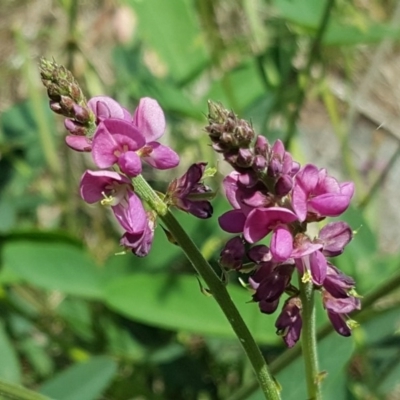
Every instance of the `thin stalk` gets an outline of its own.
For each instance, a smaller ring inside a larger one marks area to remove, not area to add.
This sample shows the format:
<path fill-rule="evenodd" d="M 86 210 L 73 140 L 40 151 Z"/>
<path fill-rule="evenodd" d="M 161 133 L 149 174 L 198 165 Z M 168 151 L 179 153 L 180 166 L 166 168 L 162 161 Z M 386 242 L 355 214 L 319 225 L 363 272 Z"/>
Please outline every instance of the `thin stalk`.
<path fill-rule="evenodd" d="M 2 381 L 0 379 L 0 399 L 5 400 L 51 400 L 50 398 L 42 395 L 38 393 L 27 389 L 21 386 Z"/>
<path fill-rule="evenodd" d="M 306 381 L 308 394 L 308 398 L 314 400 L 321 400 L 321 395 L 319 373 L 318 363 L 317 346 L 315 320 L 314 290 L 312 282 L 303 283 L 301 277 L 299 276 L 300 295 L 302 303 L 302 320 L 303 322 L 301 336 L 302 352 L 305 368 Z"/>
<path fill-rule="evenodd" d="M 254 371 L 266 399 L 275 400 L 279 400 L 280 396 L 274 379 L 269 372 L 264 358 L 252 335 L 232 300 L 226 288 L 210 265 L 205 259 L 196 245 L 187 234 L 171 212 L 167 209 L 165 204 L 151 188 L 141 175 L 132 180 L 136 192 L 142 200 L 146 201 L 159 215 L 166 228 L 173 236 L 176 242 L 182 249 L 196 271 L 202 278 L 213 296 L 222 310 L 241 344 L 252 365 Z"/>

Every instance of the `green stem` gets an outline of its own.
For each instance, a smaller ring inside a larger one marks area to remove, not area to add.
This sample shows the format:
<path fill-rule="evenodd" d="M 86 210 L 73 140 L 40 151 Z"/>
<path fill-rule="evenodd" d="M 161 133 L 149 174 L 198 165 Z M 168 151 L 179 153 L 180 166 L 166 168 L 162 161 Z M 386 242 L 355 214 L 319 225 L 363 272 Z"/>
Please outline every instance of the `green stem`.
<path fill-rule="evenodd" d="M 0 380 L 0 399 L 5 400 L 51 400 L 47 397 L 18 385 L 5 382 Z"/>
<path fill-rule="evenodd" d="M 303 322 L 301 335 L 302 353 L 305 366 L 305 371 L 308 395 L 308 398 L 314 400 L 320 400 L 321 398 L 320 384 L 317 351 L 317 345 L 315 321 L 314 289 L 312 282 L 303 283 L 301 277 L 299 276 L 300 295 L 302 303 L 302 320 Z"/>
<path fill-rule="evenodd" d="M 136 192 L 142 200 L 146 201 L 154 210 L 158 212 L 162 221 L 165 226 L 173 236 L 178 245 L 180 246 L 195 269 L 207 285 L 210 291 L 222 310 L 235 333 L 252 365 L 254 371 L 266 399 L 275 400 L 279 400 L 280 396 L 274 378 L 270 375 L 267 365 L 261 352 L 249 330 L 232 300 L 226 288 L 210 265 L 205 259 L 196 245 L 187 234 L 171 212 L 169 211 L 164 203 L 146 182 L 141 175 L 133 179 L 133 184 Z"/>

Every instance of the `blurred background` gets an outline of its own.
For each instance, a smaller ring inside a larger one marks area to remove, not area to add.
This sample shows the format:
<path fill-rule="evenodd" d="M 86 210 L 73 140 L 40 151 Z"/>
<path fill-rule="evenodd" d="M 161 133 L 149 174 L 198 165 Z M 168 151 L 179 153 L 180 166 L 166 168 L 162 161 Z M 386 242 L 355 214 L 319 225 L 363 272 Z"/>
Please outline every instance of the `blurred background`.
<path fill-rule="evenodd" d="M 252 372 L 228 324 L 212 299 L 203 295 L 192 268 L 178 248 L 169 243 L 159 226 L 150 256 L 139 260 L 131 254 L 118 255 L 120 230 L 104 207 L 83 203 L 78 192 L 79 179 L 85 169 L 92 166 L 90 155 L 74 153 L 64 145 L 63 119 L 49 111 L 46 92 L 39 79 L 38 62 L 42 56 L 70 68 L 88 98 L 97 95 L 110 95 L 133 112 L 141 96 L 155 97 L 165 111 L 168 126 L 165 141 L 181 155 L 181 166 L 170 172 L 143 171 L 156 190 L 163 191 L 171 179 L 183 173 L 192 162 L 206 161 L 220 172 L 207 182 L 219 193 L 214 201 L 214 218 L 202 221 L 181 213 L 179 219 L 217 271 L 219 252 L 228 236 L 218 228 L 217 217 L 229 208 L 220 191 L 220 181 L 230 170 L 213 152 L 205 132 L 208 99 L 220 102 L 248 121 L 271 142 L 280 137 L 299 162 L 316 164 L 341 180 L 354 180 L 357 189 L 354 201 L 344 218 L 358 234 L 335 264 L 356 279 L 358 292 L 365 297 L 365 310 L 356 318 L 360 325 L 349 339 L 328 331 L 324 312 L 319 305 L 317 325 L 321 327 L 320 348 L 321 369 L 329 373 L 324 381 L 324 399 L 400 399 L 400 271 L 400 188 L 399 139 L 400 2 L 393 0 L 102 0 L 0 0 L 0 380 L 22 384 L 58 400 L 122 400 L 163 399 L 180 400 L 261 399 Z M 274 329 L 275 316 L 260 315 L 256 304 L 249 304 L 251 296 L 231 275 L 229 289 L 282 386 L 284 399 L 306 399 L 302 362 L 297 348 L 287 352 Z"/>

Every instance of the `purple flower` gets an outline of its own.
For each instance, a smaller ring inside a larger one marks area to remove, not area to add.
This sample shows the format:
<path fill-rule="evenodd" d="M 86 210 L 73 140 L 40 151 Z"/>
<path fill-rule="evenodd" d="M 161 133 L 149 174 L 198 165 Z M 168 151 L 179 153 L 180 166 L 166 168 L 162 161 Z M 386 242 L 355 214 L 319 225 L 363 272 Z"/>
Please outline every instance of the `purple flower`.
<path fill-rule="evenodd" d="M 301 222 L 306 220 L 313 221 L 321 219 L 325 217 L 334 217 L 339 215 L 347 209 L 354 192 L 354 185 L 351 181 L 339 184 L 336 179 L 327 175 L 326 169 L 319 169 L 313 165 L 309 164 L 304 167 L 296 174 L 294 187 L 292 193 L 292 205 L 295 212 Z"/>
<path fill-rule="evenodd" d="M 327 274 L 323 284 L 324 288 L 335 298 L 346 298 L 349 296 L 349 292 L 355 287 L 355 283 L 354 279 L 348 276 L 343 273 L 332 264 L 328 263 Z"/>
<path fill-rule="evenodd" d="M 220 263 L 221 267 L 227 270 L 235 269 L 237 270 L 241 268 L 245 254 L 245 247 L 242 239 L 238 235 L 229 240 L 225 245 L 223 249 L 220 254 L 219 265 Z"/>
<path fill-rule="evenodd" d="M 263 305 L 265 310 L 266 303 L 275 303 L 284 292 L 290 282 L 294 266 L 293 264 L 277 264 L 273 262 L 267 262 L 262 264 L 255 274 L 249 278 L 249 285 L 256 291 L 253 296 L 253 300 L 257 302 L 264 302 L 259 306 Z M 276 307 L 275 308 L 272 312 L 275 311 Z"/>
<path fill-rule="evenodd" d="M 274 326 L 277 328 L 277 334 L 282 336 L 286 344 L 289 348 L 293 347 L 299 339 L 302 327 L 302 323 L 301 310 L 302 307 L 300 298 L 296 297 L 293 297 L 288 299 L 285 303 L 279 316 Z"/>
<path fill-rule="evenodd" d="M 309 277 L 311 277 L 312 281 L 315 285 L 321 286 L 324 282 L 325 278 L 327 274 L 327 262 L 325 257 L 322 252 L 317 250 L 308 255 L 303 256 L 295 259 L 296 266 L 299 271 L 305 280 Z"/>
<path fill-rule="evenodd" d="M 322 294 L 323 303 L 333 327 L 340 335 L 345 336 L 351 336 L 351 330 L 349 326 L 346 322 L 349 313 L 355 310 L 359 310 L 361 307 L 361 303 L 359 299 L 353 296 L 349 296 L 345 298 L 335 298 L 327 291 L 323 289 Z"/>
<path fill-rule="evenodd" d="M 116 164 L 118 164 L 122 172 L 129 176 L 133 177 L 140 174 L 142 167 L 140 158 L 136 151 L 142 148 L 145 144 L 145 140 L 143 136 L 132 124 L 121 119 L 105 119 L 99 124 L 93 139 L 92 152 L 92 156 L 94 161 L 99 168 L 108 168 Z"/>
<path fill-rule="evenodd" d="M 141 159 L 156 169 L 168 169 L 179 165 L 179 157 L 172 149 L 154 141 L 163 135 L 165 128 L 165 118 L 162 110 L 155 100 L 148 98 L 141 99 L 132 119 L 127 110 L 110 98 L 104 97 L 97 97 L 90 100 L 88 104 L 95 113 L 98 125 L 92 141 L 92 152 L 94 161 L 99 168 L 108 168 L 115 164 L 127 175 L 133 177 L 141 173 Z"/>
<path fill-rule="evenodd" d="M 257 208 L 252 210 L 248 215 L 244 224 L 243 233 L 246 240 L 250 243 L 256 242 L 262 239 L 272 231 L 272 235 L 270 249 L 273 256 L 276 261 L 284 261 L 288 259 L 293 249 L 293 238 L 291 232 L 286 225 L 297 220 L 297 216 L 291 211 L 287 209 L 279 207 L 270 207 L 268 208 Z"/>
<path fill-rule="evenodd" d="M 124 230 L 131 234 L 137 234 L 142 233 L 146 229 L 147 219 L 143 206 L 139 198 L 133 191 L 133 189 L 127 178 L 115 172 L 109 171 L 92 171 L 88 170 L 83 175 L 81 179 L 80 188 L 81 197 L 88 203 L 94 203 L 100 201 L 104 204 L 110 205 L 116 218 Z"/>
<path fill-rule="evenodd" d="M 122 237 L 120 241 L 120 245 L 126 248 L 131 250 L 136 256 L 142 257 L 146 256 L 149 252 L 151 248 L 153 242 L 155 226 L 155 222 L 156 216 L 151 212 L 147 212 L 147 223 L 143 232 L 135 233 L 130 233 L 126 232 Z"/>
<path fill-rule="evenodd" d="M 201 182 L 207 163 L 197 163 L 191 165 L 186 173 L 179 178 L 172 181 L 167 189 L 166 202 L 169 202 L 178 208 L 191 214 L 199 218 L 208 218 L 212 216 L 213 209 L 211 203 L 207 200 L 207 196 L 211 196 L 212 190 Z"/>
<path fill-rule="evenodd" d="M 323 243 L 323 254 L 328 257 L 333 257 L 339 255 L 344 251 L 344 247 L 351 241 L 353 235 L 351 229 L 348 224 L 342 221 L 338 221 L 329 223 L 323 227 L 319 233 L 318 239 Z"/>

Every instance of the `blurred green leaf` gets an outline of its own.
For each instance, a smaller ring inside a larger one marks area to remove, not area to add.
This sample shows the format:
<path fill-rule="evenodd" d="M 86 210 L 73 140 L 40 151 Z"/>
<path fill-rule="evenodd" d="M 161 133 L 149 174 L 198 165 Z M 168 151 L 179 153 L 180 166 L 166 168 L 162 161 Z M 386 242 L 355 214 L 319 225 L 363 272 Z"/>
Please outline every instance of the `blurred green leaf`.
<path fill-rule="evenodd" d="M 274 0 L 273 3 L 282 17 L 292 22 L 311 28 L 317 28 L 327 1 L 325 0 L 310 0 L 306 1 L 298 0 Z"/>
<path fill-rule="evenodd" d="M 88 362 L 73 365 L 42 385 L 40 389 L 40 393 L 59 400 L 96 400 L 111 382 L 117 370 L 117 364 L 111 359 L 104 356 L 92 357 Z"/>
<path fill-rule="evenodd" d="M 155 326 L 176 330 L 195 332 L 200 334 L 222 336 L 228 338 L 236 337 L 222 312 L 213 298 L 204 296 L 200 291 L 198 282 L 195 276 L 173 276 L 165 274 L 135 274 L 128 277 L 118 278 L 108 284 L 105 293 L 105 301 L 113 309 L 135 320 Z M 256 339 L 260 342 L 267 343 L 274 343 L 278 340 L 275 331 L 274 325 L 275 319 L 260 313 L 256 304 L 248 304 L 251 299 L 251 294 L 244 289 L 230 285 L 229 291 L 235 303 Z"/>
<path fill-rule="evenodd" d="M 96 266 L 91 258 L 83 251 L 69 244 L 57 243 L 46 243 L 23 241 L 17 241 L 15 242 L 8 242 L 4 245 L 3 252 L 3 260 L 5 268 L 18 275 L 22 280 L 45 289 L 56 290 L 60 290 L 67 294 L 75 295 L 87 298 L 101 298 L 102 294 L 102 281 L 101 276 Z"/>
<path fill-rule="evenodd" d="M 20 343 L 21 350 L 35 371 L 39 376 L 44 377 L 48 376 L 52 373 L 54 369 L 54 365 L 53 361 L 51 357 L 41 343 L 38 343 L 38 339 L 29 337 L 22 339 Z"/>
<path fill-rule="evenodd" d="M 193 2 L 189 0 L 176 0 L 172 2 L 167 2 L 164 0 L 148 0 L 144 1 L 130 0 L 126 2 L 131 5 L 138 15 L 139 26 L 139 30 L 143 38 L 149 45 L 160 57 L 167 66 L 169 74 L 177 81 L 186 80 L 202 67 L 207 61 L 206 53 L 204 47 L 204 39 L 199 29 L 193 7 Z"/>
<path fill-rule="evenodd" d="M 240 66 L 225 74 L 221 79 L 214 81 L 209 91 L 203 99 L 205 105 L 208 99 L 219 102 L 220 102 L 227 108 L 233 108 L 236 114 L 241 114 L 243 110 L 251 105 L 258 98 L 265 94 L 265 93 L 261 79 L 254 61 L 253 60 L 244 63 Z M 244 86 L 243 82 L 247 82 Z"/>
<path fill-rule="evenodd" d="M 21 382 L 21 370 L 18 358 L 15 349 L 6 332 L 2 321 L 0 321 L 0 353 L 1 357 L 0 368 L 0 378 L 6 381 L 17 383 Z"/>

